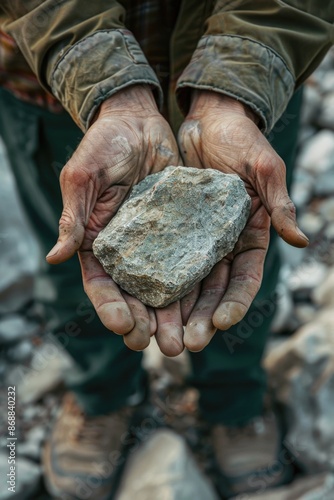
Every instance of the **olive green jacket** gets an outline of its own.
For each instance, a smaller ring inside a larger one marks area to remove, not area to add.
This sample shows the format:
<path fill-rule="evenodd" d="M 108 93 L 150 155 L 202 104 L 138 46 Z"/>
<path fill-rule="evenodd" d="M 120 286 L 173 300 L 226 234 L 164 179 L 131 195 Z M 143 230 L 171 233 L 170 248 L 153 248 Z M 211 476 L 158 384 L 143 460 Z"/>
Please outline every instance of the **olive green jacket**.
<path fill-rule="evenodd" d="M 230 95 L 251 107 L 260 116 L 263 132 L 268 133 L 282 114 L 294 91 L 317 66 L 334 41 L 334 0 L 225 0 L 211 1 L 181 0 L 176 24 L 170 42 L 170 108 L 179 124 L 182 111 L 186 112 L 189 105 L 190 89 L 208 89 Z M 93 116 L 101 102 L 121 89 L 133 84 L 150 84 L 155 90 L 160 105 L 163 97 L 159 80 L 125 22 L 128 1 L 100 0 L 91 1 L 77 0 L 1 0 L 0 7 L 4 15 L 2 29 L 14 38 L 20 50 L 43 87 L 56 96 L 82 130 L 86 131 Z"/>

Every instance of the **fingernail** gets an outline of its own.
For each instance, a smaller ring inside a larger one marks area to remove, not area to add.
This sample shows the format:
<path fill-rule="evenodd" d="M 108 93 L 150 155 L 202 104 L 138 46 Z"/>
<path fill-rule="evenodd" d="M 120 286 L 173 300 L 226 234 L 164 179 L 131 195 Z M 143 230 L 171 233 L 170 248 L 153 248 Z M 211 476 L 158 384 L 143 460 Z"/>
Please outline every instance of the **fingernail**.
<path fill-rule="evenodd" d="M 299 236 L 300 236 L 308 242 L 309 242 L 309 240 L 307 236 L 300 230 L 298 226 L 296 226 L 296 231 Z"/>
<path fill-rule="evenodd" d="M 57 243 L 50 251 L 46 256 L 46 260 L 47 259 L 50 257 L 52 257 L 56 255 L 59 251 L 61 247 L 61 243 Z"/>

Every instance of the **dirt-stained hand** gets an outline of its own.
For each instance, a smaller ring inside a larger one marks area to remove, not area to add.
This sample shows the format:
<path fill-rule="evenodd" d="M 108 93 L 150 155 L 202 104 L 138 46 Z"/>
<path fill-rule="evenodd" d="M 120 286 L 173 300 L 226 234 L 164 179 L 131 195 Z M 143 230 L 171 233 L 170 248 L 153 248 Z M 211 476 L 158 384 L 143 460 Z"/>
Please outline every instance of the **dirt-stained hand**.
<path fill-rule="evenodd" d="M 269 231 L 271 222 L 278 233 L 287 243 L 297 247 L 305 247 L 309 241 L 296 225 L 295 208 L 287 193 L 284 162 L 275 152 L 257 126 L 258 119 L 247 106 L 230 97 L 215 92 L 205 91 L 194 91 L 192 98 L 192 104 L 188 115 L 180 130 L 179 137 L 180 149 L 185 165 L 200 168 L 213 168 L 225 173 L 238 174 L 244 182 L 252 201 L 251 213 L 247 224 L 239 239 L 233 252 L 216 265 L 208 277 L 189 295 L 181 301 L 183 319 L 186 324 L 184 343 L 191 351 L 199 351 L 207 345 L 217 329 L 225 330 L 238 322 L 244 317 L 259 289 L 262 278 L 264 262 L 269 242 Z"/>
<path fill-rule="evenodd" d="M 63 200 L 63 210 L 60 220 L 58 241 L 47 257 L 47 261 L 52 264 L 58 264 L 68 259 L 78 251 L 81 264 L 84 288 L 104 325 L 115 333 L 124 335 L 124 341 L 128 347 L 134 350 L 142 350 L 149 344 L 151 335 L 157 332 L 157 340 L 161 339 L 161 349 L 168 355 L 173 355 L 183 351 L 182 336 L 182 324 L 180 306 L 176 304 L 159 311 L 156 317 L 154 311 L 121 290 L 104 271 L 92 252 L 92 243 L 100 230 L 106 226 L 128 194 L 132 186 L 150 174 L 162 170 L 167 166 L 181 164 L 177 144 L 169 125 L 159 112 L 150 88 L 146 86 L 132 86 L 117 93 L 102 104 L 98 116 L 87 132 L 74 154 L 62 170 L 60 181 Z"/>

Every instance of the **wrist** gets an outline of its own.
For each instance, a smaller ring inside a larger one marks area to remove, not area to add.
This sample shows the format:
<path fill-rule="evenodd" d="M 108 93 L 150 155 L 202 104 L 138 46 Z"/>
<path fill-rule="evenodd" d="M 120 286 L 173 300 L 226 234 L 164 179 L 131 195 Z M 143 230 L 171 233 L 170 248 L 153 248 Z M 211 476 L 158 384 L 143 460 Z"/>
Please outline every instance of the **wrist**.
<path fill-rule="evenodd" d="M 219 92 L 203 90 L 195 90 L 192 92 L 190 109 L 187 118 L 194 119 L 204 113 L 209 111 L 223 113 L 233 113 L 245 116 L 251 120 L 257 125 L 259 124 L 260 120 L 259 116 L 248 106 L 242 102 L 234 98 Z"/>
<path fill-rule="evenodd" d="M 91 125 L 98 119 L 111 115 L 114 116 L 118 114 L 122 114 L 122 116 L 139 116 L 143 117 L 154 114 L 159 113 L 157 105 L 152 91 L 149 85 L 132 85 L 119 91 L 103 101 L 93 118 L 91 122 Z"/>

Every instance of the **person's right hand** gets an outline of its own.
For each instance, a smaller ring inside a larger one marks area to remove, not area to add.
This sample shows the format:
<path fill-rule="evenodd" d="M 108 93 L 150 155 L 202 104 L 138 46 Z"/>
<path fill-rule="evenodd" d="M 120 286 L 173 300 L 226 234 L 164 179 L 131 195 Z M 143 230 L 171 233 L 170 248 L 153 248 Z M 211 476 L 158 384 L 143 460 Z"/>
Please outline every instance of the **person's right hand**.
<path fill-rule="evenodd" d="M 175 139 L 169 125 L 159 112 L 150 89 L 145 86 L 132 86 L 117 93 L 102 104 L 97 118 L 88 130 L 74 154 L 62 170 L 60 181 L 63 200 L 63 211 L 60 219 L 58 242 L 48 255 L 46 260 L 51 264 L 56 264 L 66 261 L 78 251 L 81 265 L 84 288 L 103 324 L 115 333 L 124 335 L 125 345 L 134 350 L 142 350 L 150 343 L 150 335 L 157 333 L 157 340 L 161 350 L 167 355 L 175 355 L 183 350 L 183 330 L 179 303 L 172 304 L 166 308 L 154 311 L 121 290 L 104 270 L 92 253 L 92 244 L 97 235 L 108 223 L 127 196 L 133 185 L 139 182 L 148 175 L 163 170 L 167 165 L 182 165 Z"/>

